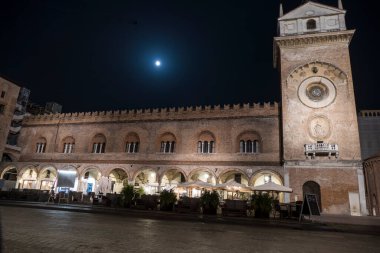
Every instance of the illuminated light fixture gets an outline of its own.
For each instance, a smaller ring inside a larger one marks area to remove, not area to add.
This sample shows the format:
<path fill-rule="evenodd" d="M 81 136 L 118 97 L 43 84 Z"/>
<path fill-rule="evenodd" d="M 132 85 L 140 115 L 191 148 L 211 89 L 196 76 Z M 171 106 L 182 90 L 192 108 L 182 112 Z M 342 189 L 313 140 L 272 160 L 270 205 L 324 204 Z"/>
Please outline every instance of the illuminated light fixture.
<path fill-rule="evenodd" d="M 155 63 L 155 64 L 157 67 L 161 66 L 161 61 L 160 60 L 156 60 Z"/>

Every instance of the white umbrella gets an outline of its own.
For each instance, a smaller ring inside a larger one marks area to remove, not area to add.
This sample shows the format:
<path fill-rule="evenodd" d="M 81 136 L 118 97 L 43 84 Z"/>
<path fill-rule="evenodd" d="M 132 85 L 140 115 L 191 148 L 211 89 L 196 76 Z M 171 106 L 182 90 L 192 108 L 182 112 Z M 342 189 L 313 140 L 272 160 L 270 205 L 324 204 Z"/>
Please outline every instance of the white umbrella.
<path fill-rule="evenodd" d="M 194 182 L 187 182 L 178 184 L 177 187 L 190 188 L 207 188 L 211 189 L 216 187 L 214 186 L 213 185 L 206 182 L 200 181 L 196 181 Z"/>
<path fill-rule="evenodd" d="M 252 191 L 252 189 L 248 187 L 244 184 L 241 184 L 233 180 L 230 181 L 222 184 L 220 184 L 216 185 L 215 188 L 221 189 L 229 191 L 233 191 L 248 192 Z"/>
<path fill-rule="evenodd" d="M 265 184 L 252 187 L 252 190 L 257 191 L 267 191 L 282 192 L 286 192 L 291 193 L 293 190 L 290 188 L 285 186 L 279 185 L 273 182 L 269 182 Z"/>

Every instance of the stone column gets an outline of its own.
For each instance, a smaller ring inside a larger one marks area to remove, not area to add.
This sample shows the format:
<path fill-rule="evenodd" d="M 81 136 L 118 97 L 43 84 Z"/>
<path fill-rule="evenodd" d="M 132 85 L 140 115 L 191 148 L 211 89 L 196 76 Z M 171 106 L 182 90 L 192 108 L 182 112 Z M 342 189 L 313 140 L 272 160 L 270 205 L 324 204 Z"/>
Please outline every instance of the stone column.
<path fill-rule="evenodd" d="M 290 187 L 289 184 L 289 174 L 288 170 L 284 168 L 284 184 L 286 187 Z M 285 197 L 284 200 L 285 203 L 290 203 L 290 193 L 285 193 L 284 196 Z"/>
<path fill-rule="evenodd" d="M 365 189 L 365 185 L 363 172 L 363 168 L 361 167 L 360 166 L 357 170 L 358 180 L 359 192 L 360 210 L 362 216 L 364 215 L 368 215 L 368 211 L 366 205 Z"/>

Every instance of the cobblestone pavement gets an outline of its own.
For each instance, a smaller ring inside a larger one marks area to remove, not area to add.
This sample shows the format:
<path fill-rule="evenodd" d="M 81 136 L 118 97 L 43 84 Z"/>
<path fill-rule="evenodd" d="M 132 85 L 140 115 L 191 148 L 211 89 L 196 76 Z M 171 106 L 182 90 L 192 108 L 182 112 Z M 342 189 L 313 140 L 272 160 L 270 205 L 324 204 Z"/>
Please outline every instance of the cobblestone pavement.
<path fill-rule="evenodd" d="M 113 215 L 97 214 L 50 210 L 0 206 L 0 212 L 1 218 L 2 252 L 141 252 L 240 252 L 271 252 L 275 253 L 282 252 L 302 253 L 309 252 L 349 252 L 373 253 L 380 252 L 380 236 L 332 232 L 307 231 L 283 228 L 243 226 L 239 225 L 193 222 L 154 220 Z"/>

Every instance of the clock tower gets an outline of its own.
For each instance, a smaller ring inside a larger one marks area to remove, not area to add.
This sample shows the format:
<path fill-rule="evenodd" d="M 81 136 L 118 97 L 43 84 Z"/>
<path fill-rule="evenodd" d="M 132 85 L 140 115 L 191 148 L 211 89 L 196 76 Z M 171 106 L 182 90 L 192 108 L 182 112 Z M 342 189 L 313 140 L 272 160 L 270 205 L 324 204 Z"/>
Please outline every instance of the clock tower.
<path fill-rule="evenodd" d="M 281 82 L 282 110 L 282 157 L 284 169 L 284 178 L 285 184 L 293 188 L 293 193 L 286 197 L 288 201 L 301 200 L 306 193 L 317 194 L 321 211 L 327 213 L 334 213 L 358 215 L 366 213 L 364 182 L 361 159 L 356 109 L 350 61 L 349 45 L 355 31 L 346 29 L 345 18 L 345 12 L 340 1 L 337 8 L 310 1 L 284 15 L 281 8 L 278 21 L 279 33 L 274 39 L 274 64 L 280 70 Z"/>

